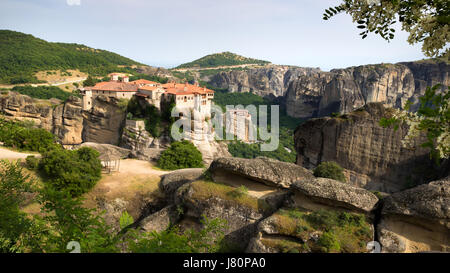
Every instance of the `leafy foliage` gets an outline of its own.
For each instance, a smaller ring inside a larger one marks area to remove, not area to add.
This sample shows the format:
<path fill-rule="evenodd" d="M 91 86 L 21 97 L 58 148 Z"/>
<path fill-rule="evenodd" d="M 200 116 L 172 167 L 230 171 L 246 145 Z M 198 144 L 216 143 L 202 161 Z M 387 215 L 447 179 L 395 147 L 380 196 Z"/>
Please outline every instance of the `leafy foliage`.
<path fill-rule="evenodd" d="M 208 67 L 227 66 L 247 64 L 268 64 L 271 62 L 266 61 L 249 58 L 244 57 L 230 52 L 224 52 L 208 55 L 194 61 L 180 65 L 180 66 L 176 67 L 177 69 L 182 68 L 187 68 L 198 67 L 203 68 Z"/>
<path fill-rule="evenodd" d="M 343 172 L 343 168 L 338 164 L 336 162 L 330 161 L 332 162 L 323 162 L 318 165 L 314 170 L 314 176 L 319 177 L 328 178 L 344 182 L 346 181 L 346 179 Z"/>
<path fill-rule="evenodd" d="M 295 247 L 298 251 L 317 252 L 348 252 L 353 253 L 366 251 L 366 245 L 370 240 L 372 236 L 371 226 L 368 220 L 364 214 L 355 213 L 333 210 L 319 210 L 310 212 L 293 209 L 287 210 L 283 209 L 274 215 L 277 217 L 277 228 L 282 234 L 296 237 L 302 239 L 305 243 L 298 245 L 290 245 L 289 249 L 285 249 L 285 252 L 291 252 Z M 308 240 L 312 234 L 317 233 L 318 230 L 320 235 L 317 241 L 313 240 Z M 285 248 L 287 246 L 280 246 Z"/>
<path fill-rule="evenodd" d="M 202 154 L 200 152 L 191 142 L 185 140 L 171 143 L 171 145 L 168 149 L 163 152 L 158 160 L 158 166 L 163 169 L 170 170 L 180 169 L 185 168 L 203 168 L 202 158 Z"/>
<path fill-rule="evenodd" d="M 396 110 L 392 118 L 381 118 L 380 125 L 384 127 L 394 126 L 394 130 L 397 130 L 402 123 L 406 123 L 409 127 L 408 134 L 404 137 L 403 145 L 407 147 L 412 147 L 417 136 L 422 132 L 426 134 L 427 141 L 421 144 L 421 146 L 430 148 L 431 156 L 437 160 L 450 157 L 450 109 L 449 105 L 450 99 L 450 87 L 440 93 L 437 92 L 442 86 L 439 84 L 432 87 L 428 87 L 424 95 L 420 99 L 420 104 L 417 112 L 412 112 Z M 409 111 L 410 102 L 404 107 Z"/>
<path fill-rule="evenodd" d="M 78 69 L 89 74 L 99 76 L 113 72 L 130 71 L 125 67 L 118 67 L 118 65 L 127 66 L 138 65 L 139 63 L 114 53 L 103 50 L 90 48 L 84 45 L 59 43 L 50 43 L 32 36 L 18 32 L 6 30 L 0 30 L 0 82 L 5 83 L 17 84 L 22 83 L 37 83 L 38 81 L 34 75 L 37 71 L 63 69 Z"/>
<path fill-rule="evenodd" d="M 91 148 L 85 147 L 72 151 L 57 147 L 44 153 L 40 162 L 40 169 L 47 179 L 48 177 L 47 185 L 56 190 L 60 190 L 68 192 L 73 196 L 79 196 L 88 191 L 95 186 L 96 182 L 101 178 L 101 172 L 102 166 L 99 158 L 99 153 Z"/>
<path fill-rule="evenodd" d="M 380 35 L 384 39 L 388 41 L 392 40 L 395 35 L 395 30 L 393 26 L 397 21 L 397 17 L 402 25 L 402 29 L 409 32 L 408 43 L 413 44 L 423 41 L 422 50 L 426 56 L 432 57 L 436 57 L 441 54 L 448 58 L 450 53 L 449 49 L 447 45 L 450 39 L 449 32 L 450 2 L 446 0 L 421 1 L 413 0 L 374 0 L 370 1 L 352 0 L 343 0 L 340 5 L 326 9 L 322 19 L 327 20 L 339 13 L 344 12 L 351 15 L 353 19 L 358 25 L 357 28 L 363 30 L 360 34 L 364 40 L 370 31 Z"/>
<path fill-rule="evenodd" d="M 22 175 L 22 169 L 20 166 L 20 162 L 12 163 L 2 160 L 0 163 L 0 172 L 1 170 L 0 180 L 0 253 L 11 252 L 24 252 L 25 248 L 23 244 L 16 244 L 20 240 L 27 241 L 30 239 L 27 235 L 27 231 L 32 227 L 32 221 L 19 209 L 25 200 L 25 193 L 31 192 L 32 187 L 29 175 Z"/>
<path fill-rule="evenodd" d="M 63 101 L 65 101 L 71 96 L 75 96 L 80 97 L 80 95 L 75 93 L 72 93 L 64 91 L 58 87 L 52 86 L 39 86 L 35 87 L 31 86 L 27 85 L 29 86 L 16 86 L 11 90 L 21 94 L 29 96 L 34 98 L 41 99 L 49 99 L 54 98 L 59 99 Z"/>
<path fill-rule="evenodd" d="M 33 128 L 32 124 L 28 124 L 25 122 L 10 121 L 3 119 L 5 118 L 0 117 L 0 141 L 4 143 L 5 146 L 10 147 L 16 148 L 21 150 L 42 152 L 47 150 L 51 148 L 55 145 L 55 139 L 54 135 L 47 131 L 43 129 Z"/>
<path fill-rule="evenodd" d="M 205 217 L 201 221 L 203 228 L 199 231 L 195 231 L 194 229 L 190 229 L 182 233 L 177 227 L 173 227 L 161 232 L 156 232 L 154 231 L 138 235 L 137 233 L 132 233 L 132 238 L 129 242 L 131 252 L 136 253 L 206 253 L 216 252 L 220 249 L 222 240 L 223 240 L 226 223 L 224 220 L 218 218 L 214 219 L 209 219 Z"/>

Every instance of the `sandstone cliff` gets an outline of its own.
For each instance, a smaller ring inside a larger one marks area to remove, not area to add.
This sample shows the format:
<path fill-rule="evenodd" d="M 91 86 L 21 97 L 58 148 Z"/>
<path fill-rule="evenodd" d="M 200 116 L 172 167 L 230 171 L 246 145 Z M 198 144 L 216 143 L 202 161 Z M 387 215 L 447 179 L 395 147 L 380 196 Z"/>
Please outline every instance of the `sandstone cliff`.
<path fill-rule="evenodd" d="M 440 83 L 444 85 L 449 85 L 450 81 L 448 76 L 450 68 L 447 62 L 430 60 L 408 62 L 393 64 L 386 64 L 366 65 L 341 69 L 336 69 L 326 72 L 319 69 L 272 65 L 261 68 L 257 68 L 241 71 L 237 70 L 218 73 L 209 79 L 210 84 L 219 88 L 227 88 L 231 92 L 251 92 L 263 96 L 269 96 L 282 97 L 281 101 L 286 107 L 288 116 L 299 118 L 306 118 L 326 116 L 335 113 L 344 113 L 349 112 L 371 102 L 383 102 L 386 106 L 402 108 L 408 100 L 417 101 L 418 97 L 424 94 L 426 87 Z"/>
<path fill-rule="evenodd" d="M 122 134 L 121 130 L 124 126 L 126 113 L 118 106 L 118 99 L 104 96 L 99 96 L 94 100 L 92 109 L 88 112 L 84 112 L 85 117 L 83 124 L 83 140 L 87 142 L 93 142 L 118 145 Z"/>
<path fill-rule="evenodd" d="M 450 83 L 448 75 L 450 68 L 447 62 L 433 61 L 426 61 L 392 64 L 367 65 L 342 69 L 336 69 L 329 72 L 319 72 L 309 77 L 301 76 L 291 82 L 287 90 L 285 98 L 287 112 L 291 117 L 305 118 L 326 116 L 335 113 L 344 113 L 349 112 L 371 102 L 381 102 L 390 107 L 402 108 L 408 100 L 418 102 L 418 97 L 424 94 L 426 87 L 439 83 L 446 85 Z"/>
<path fill-rule="evenodd" d="M 437 174 L 435 164 L 429 159 L 429 150 L 419 147 L 414 150 L 403 148 L 401 141 L 408 131 L 406 126 L 401 127 L 396 131 L 392 128 L 384 128 L 379 125 L 381 117 L 390 117 L 389 110 L 380 103 L 371 103 L 358 110 L 340 117 L 328 118 L 330 117 L 309 120 L 301 125 L 296 129 L 294 138 L 297 155 L 297 164 L 312 169 L 322 162 L 329 161 L 335 161 L 343 167 L 348 181 L 355 185 L 373 190 L 388 192 L 395 192 L 411 186 L 430 181 Z M 422 143 L 423 139 L 418 138 L 417 143 Z"/>
<path fill-rule="evenodd" d="M 93 142 L 109 144 L 118 144 L 121 130 L 125 117 L 125 115 L 117 105 L 117 100 L 112 99 L 101 96 L 97 97 L 93 103 L 93 108 L 87 112 L 82 110 L 81 99 L 76 97 L 70 97 L 67 101 L 63 103 L 57 100 L 39 100 L 14 92 L 9 92 L 0 96 L 0 113 L 4 114 L 7 118 L 32 121 L 35 125 L 45 129 L 55 134 L 63 145 L 77 145 L 86 142 Z"/>
<path fill-rule="evenodd" d="M 254 68 L 246 70 L 234 70 L 226 72 L 221 72 L 213 76 L 209 81 L 210 84 L 219 88 L 227 88 L 231 92 L 251 92 L 262 96 L 273 95 L 278 97 L 284 95 L 290 83 L 295 79 L 302 76 L 308 77 L 315 72 L 319 72 L 319 69 L 273 65 L 269 65 L 261 68 Z"/>

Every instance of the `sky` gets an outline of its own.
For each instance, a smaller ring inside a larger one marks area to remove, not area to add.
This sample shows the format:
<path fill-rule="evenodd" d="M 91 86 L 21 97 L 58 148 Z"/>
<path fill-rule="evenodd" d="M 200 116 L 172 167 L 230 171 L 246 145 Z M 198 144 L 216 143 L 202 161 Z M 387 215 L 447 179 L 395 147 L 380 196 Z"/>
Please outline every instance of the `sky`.
<path fill-rule="evenodd" d="M 48 41 L 84 44 L 91 47 L 108 50 L 148 65 L 170 68 L 199 58 L 209 54 L 228 51 L 248 57 L 267 60 L 275 64 L 292 65 L 307 67 L 318 67 L 326 71 L 335 68 L 342 68 L 358 65 L 419 60 L 425 58 L 421 51 L 419 43 L 413 46 L 407 43 L 407 33 L 402 31 L 400 25 L 396 26 L 396 38 L 389 43 L 373 33 L 363 40 L 358 36 L 359 31 L 348 14 L 341 14 L 327 21 L 322 20 L 323 11 L 327 8 L 339 4 L 340 0 L 88 0 L 0 0 L 0 29 L 8 29 L 23 32 Z"/>

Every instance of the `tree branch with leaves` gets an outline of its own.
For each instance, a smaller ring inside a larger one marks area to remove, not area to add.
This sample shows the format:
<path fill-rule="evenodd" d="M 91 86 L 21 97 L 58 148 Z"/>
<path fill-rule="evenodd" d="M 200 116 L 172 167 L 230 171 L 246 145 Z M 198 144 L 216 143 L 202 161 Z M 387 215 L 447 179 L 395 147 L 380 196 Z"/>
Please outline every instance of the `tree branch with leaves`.
<path fill-rule="evenodd" d="M 363 31 L 359 34 L 364 40 L 371 32 L 379 35 L 384 39 L 388 41 L 392 40 L 395 36 L 394 24 L 400 22 L 404 31 L 409 32 L 408 43 L 413 44 L 423 42 L 422 50 L 425 55 L 429 57 L 443 57 L 448 60 L 450 53 L 448 45 L 450 38 L 449 24 L 450 22 L 450 1 L 446 0 L 343 0 L 343 3 L 337 6 L 326 9 L 322 19 L 327 20 L 340 13 L 346 13 L 352 16 L 353 22 L 358 23 L 357 28 Z"/>

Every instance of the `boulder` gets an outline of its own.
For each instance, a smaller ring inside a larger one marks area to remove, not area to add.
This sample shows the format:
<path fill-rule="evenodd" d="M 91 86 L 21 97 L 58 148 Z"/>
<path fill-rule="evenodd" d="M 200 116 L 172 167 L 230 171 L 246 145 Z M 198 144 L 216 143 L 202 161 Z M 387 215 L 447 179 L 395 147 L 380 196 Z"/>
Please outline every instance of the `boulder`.
<path fill-rule="evenodd" d="M 78 146 L 77 148 L 86 147 L 92 148 L 100 153 L 100 155 L 109 155 L 113 158 L 128 158 L 131 152 L 130 150 L 113 145 L 109 144 L 102 144 L 91 142 L 85 142 Z"/>
<path fill-rule="evenodd" d="M 175 205 L 170 205 L 142 219 L 139 223 L 139 227 L 145 231 L 153 231 L 160 232 L 165 230 L 171 226 L 169 225 L 176 223 L 178 220 L 180 215 L 178 214 Z"/>
<path fill-rule="evenodd" d="M 356 211 L 365 212 L 367 213 L 372 211 L 375 207 L 379 199 L 374 194 L 367 190 L 342 182 L 326 178 L 315 178 L 313 179 L 306 179 L 301 181 L 297 181 L 292 184 L 292 188 L 296 194 L 298 193 L 315 202 L 334 207 L 338 207 Z M 299 206 L 302 206 L 302 202 L 300 202 Z"/>
<path fill-rule="evenodd" d="M 190 169 L 183 169 L 174 171 L 163 176 L 159 185 L 160 190 L 163 192 L 168 200 L 173 200 L 174 195 L 177 189 L 186 183 L 194 181 L 200 179 L 204 171 L 202 168 L 194 168 Z"/>
<path fill-rule="evenodd" d="M 380 222 L 377 227 L 379 240 L 382 246 L 382 252 L 412 252 L 439 251 L 450 252 L 450 177 L 449 177 L 407 190 L 393 194 L 383 200 Z"/>
<path fill-rule="evenodd" d="M 273 187 L 290 188 L 291 184 L 295 181 L 314 178 L 311 171 L 292 163 L 283 162 L 265 157 L 259 157 L 255 159 L 231 158 L 220 158 L 213 161 L 210 167 L 210 170 L 213 176 L 224 172 L 241 176 Z"/>

